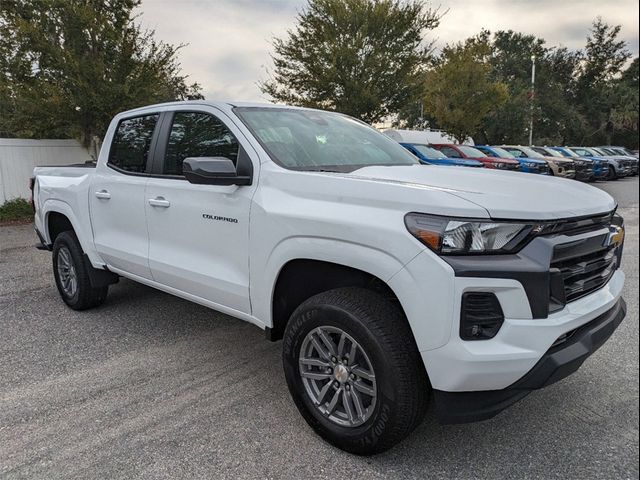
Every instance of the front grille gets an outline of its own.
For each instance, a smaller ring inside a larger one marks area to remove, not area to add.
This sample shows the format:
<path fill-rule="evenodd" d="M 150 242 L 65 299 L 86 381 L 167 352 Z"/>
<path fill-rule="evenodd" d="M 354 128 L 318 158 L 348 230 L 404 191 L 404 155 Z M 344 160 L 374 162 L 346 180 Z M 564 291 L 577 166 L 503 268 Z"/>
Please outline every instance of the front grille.
<path fill-rule="evenodd" d="M 542 224 L 542 229 L 538 235 L 554 235 L 558 234 L 573 235 L 590 231 L 596 231 L 603 228 L 608 228 L 612 223 L 614 215 L 613 211 L 597 215 L 570 219 Z"/>
<path fill-rule="evenodd" d="M 551 265 L 552 270 L 558 272 L 561 276 L 564 287 L 564 304 L 578 299 L 604 286 L 609 280 L 618 266 L 618 258 L 615 246 L 612 246 L 568 259 L 557 261 L 553 261 Z"/>

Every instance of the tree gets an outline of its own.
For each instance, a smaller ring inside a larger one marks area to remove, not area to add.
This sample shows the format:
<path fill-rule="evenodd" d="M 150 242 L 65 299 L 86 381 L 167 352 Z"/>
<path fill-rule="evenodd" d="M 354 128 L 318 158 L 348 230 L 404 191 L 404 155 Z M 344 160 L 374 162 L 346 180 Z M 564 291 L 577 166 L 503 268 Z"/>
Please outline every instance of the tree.
<path fill-rule="evenodd" d="M 511 31 L 497 31 L 491 38 L 491 77 L 508 85 L 509 95 L 507 101 L 493 110 L 485 119 L 479 134 L 489 143 L 528 143 L 528 131 L 532 112 L 534 123 L 534 143 L 563 144 L 581 133 L 584 127 L 584 120 L 576 107 L 575 94 L 575 73 L 581 59 L 581 53 L 563 48 L 548 48 L 542 38 Z M 531 80 L 532 56 L 535 56 L 536 66 L 535 96 L 531 90 Z"/>
<path fill-rule="evenodd" d="M 425 31 L 437 27 L 440 17 L 437 11 L 426 9 L 420 0 L 309 0 L 307 7 L 298 15 L 296 27 L 288 32 L 287 37 L 274 39 L 274 75 L 260 86 L 262 92 L 279 102 L 334 110 L 354 116 L 368 122 L 376 122 L 397 111 L 415 98 L 421 73 L 429 54 L 430 45 L 425 45 L 423 37 Z"/>
<path fill-rule="evenodd" d="M 52 137 L 76 137 L 88 146 L 96 136 L 103 135 L 113 115 L 120 111 L 151 103 L 201 97 L 199 84 L 188 85 L 176 57 L 181 46 L 174 46 L 155 40 L 153 31 L 146 31 L 136 24 L 132 11 L 141 0 L 3 0 L 0 6 L 0 135 L 35 138 Z"/>
<path fill-rule="evenodd" d="M 580 69 L 577 84 L 577 99 L 582 113 L 588 121 L 589 127 L 585 140 L 598 143 L 605 141 L 610 144 L 615 126 L 613 116 L 617 99 L 615 85 L 623 68 L 631 56 L 624 41 L 617 39 L 622 26 L 611 26 L 598 17 L 593 23 L 590 34 L 587 39 L 584 61 Z"/>
<path fill-rule="evenodd" d="M 490 79 L 491 67 L 489 63 L 491 48 L 483 34 L 479 37 L 469 39 L 466 43 L 445 47 L 435 67 L 426 76 L 425 107 L 435 118 L 439 127 L 447 131 L 458 141 L 462 143 L 479 129 L 484 118 L 508 99 L 507 85 Z"/>
<path fill-rule="evenodd" d="M 620 144 L 627 145 L 638 148 L 639 118 L 640 103 L 639 100 L 639 60 L 637 56 L 629 66 L 615 82 L 612 94 L 614 100 L 611 115 L 611 119 L 614 129 L 611 140 L 613 144 Z"/>

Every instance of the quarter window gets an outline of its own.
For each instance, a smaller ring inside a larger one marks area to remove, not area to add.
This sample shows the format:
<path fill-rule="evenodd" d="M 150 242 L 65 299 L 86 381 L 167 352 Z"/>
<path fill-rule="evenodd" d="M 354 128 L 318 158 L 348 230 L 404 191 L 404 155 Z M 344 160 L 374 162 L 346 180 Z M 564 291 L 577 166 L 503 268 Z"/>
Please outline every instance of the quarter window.
<path fill-rule="evenodd" d="M 109 153 L 108 164 L 123 170 L 136 173 L 146 173 L 152 138 L 159 115 L 154 114 L 121 120 L 118 125 Z"/>
<path fill-rule="evenodd" d="M 227 157 L 236 165 L 239 148 L 238 140 L 225 125 L 216 117 L 208 113 L 192 112 L 175 112 L 171 130 L 168 140 L 162 173 L 166 175 L 182 175 L 182 164 L 185 158 L 192 157 Z"/>

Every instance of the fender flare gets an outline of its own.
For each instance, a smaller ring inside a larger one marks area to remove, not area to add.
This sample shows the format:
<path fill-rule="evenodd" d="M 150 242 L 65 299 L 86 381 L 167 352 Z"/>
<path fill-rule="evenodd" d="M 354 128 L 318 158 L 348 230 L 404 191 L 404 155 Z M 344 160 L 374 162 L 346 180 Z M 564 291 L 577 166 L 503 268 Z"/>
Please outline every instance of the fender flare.
<path fill-rule="evenodd" d="M 42 234 L 49 245 L 53 245 L 49 230 L 49 217 L 51 213 L 57 213 L 63 215 L 68 219 L 72 226 L 75 234 L 83 250 L 86 254 L 93 266 L 102 266 L 104 263 L 93 249 L 93 242 L 92 238 L 87 238 L 86 232 L 82 229 L 81 224 L 70 205 L 62 200 L 54 199 L 47 199 L 41 207 L 41 214 L 43 221 L 43 230 Z"/>
<path fill-rule="evenodd" d="M 301 236 L 285 238 L 272 250 L 261 271 L 254 271 L 252 277 L 257 280 L 251 282 L 252 300 L 254 316 L 263 320 L 266 326 L 273 327 L 273 298 L 278 278 L 285 265 L 294 260 L 311 260 L 327 262 L 359 270 L 376 277 L 387 284 L 392 277 L 404 267 L 403 262 L 384 251 L 360 244 L 319 237 Z M 391 289 L 398 299 L 402 302 L 401 298 L 395 290 Z"/>

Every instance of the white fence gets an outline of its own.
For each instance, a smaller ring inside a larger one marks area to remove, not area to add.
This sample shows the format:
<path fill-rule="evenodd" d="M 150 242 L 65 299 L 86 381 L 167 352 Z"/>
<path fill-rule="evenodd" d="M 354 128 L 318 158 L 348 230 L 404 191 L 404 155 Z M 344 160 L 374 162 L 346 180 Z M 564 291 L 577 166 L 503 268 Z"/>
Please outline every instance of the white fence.
<path fill-rule="evenodd" d="M 64 165 L 82 163 L 90 160 L 89 152 L 81 144 L 74 140 L 66 140 L 48 139 L 40 140 L 18 139 L 10 139 L 0 138 L 0 205 L 9 200 L 20 197 L 29 198 L 30 194 L 28 186 L 29 179 L 35 166 Z"/>

